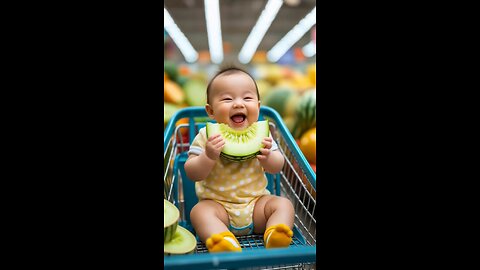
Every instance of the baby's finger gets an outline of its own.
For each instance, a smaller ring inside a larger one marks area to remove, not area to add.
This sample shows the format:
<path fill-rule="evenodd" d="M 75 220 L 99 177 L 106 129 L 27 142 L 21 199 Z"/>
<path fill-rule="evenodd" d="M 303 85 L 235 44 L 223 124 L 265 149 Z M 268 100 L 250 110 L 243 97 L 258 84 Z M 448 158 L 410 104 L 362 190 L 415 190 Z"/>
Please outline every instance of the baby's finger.
<path fill-rule="evenodd" d="M 213 141 L 212 142 L 213 145 L 217 145 L 223 142 L 224 143 L 225 143 L 225 139 L 224 141 L 222 137 L 219 138 Z"/>
<path fill-rule="evenodd" d="M 216 139 L 222 135 L 219 134 L 215 134 L 217 135 L 214 135 L 208 138 L 208 141 L 212 141 Z"/>
<path fill-rule="evenodd" d="M 214 145 L 217 144 L 222 141 L 223 141 L 223 138 L 222 137 L 218 137 L 214 139 L 210 142 Z"/>
<path fill-rule="evenodd" d="M 221 142 L 215 145 L 215 148 L 218 149 L 222 149 L 224 147 L 225 143 L 224 141 L 222 142 Z"/>
<path fill-rule="evenodd" d="M 267 156 L 270 154 L 270 149 L 262 148 L 258 151 L 260 151 L 262 155 Z"/>
<path fill-rule="evenodd" d="M 262 155 L 258 155 L 256 156 L 258 160 L 265 160 L 268 158 L 266 156 Z"/>
<path fill-rule="evenodd" d="M 272 145 L 271 141 L 268 141 L 264 139 L 262 143 L 263 143 L 264 147 L 264 148 L 269 149 L 273 146 Z"/>

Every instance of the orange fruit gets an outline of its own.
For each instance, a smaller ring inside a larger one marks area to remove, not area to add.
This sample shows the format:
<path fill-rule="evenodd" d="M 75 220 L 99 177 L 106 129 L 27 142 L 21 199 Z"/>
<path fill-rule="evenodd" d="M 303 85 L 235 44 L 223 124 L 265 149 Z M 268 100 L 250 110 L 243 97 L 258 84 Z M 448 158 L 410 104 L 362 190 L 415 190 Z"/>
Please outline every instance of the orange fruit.
<path fill-rule="evenodd" d="M 185 99 L 185 94 L 179 85 L 172 81 L 168 80 L 164 82 L 164 101 L 176 104 L 182 104 Z"/>
<path fill-rule="evenodd" d="M 301 136 L 300 141 L 300 149 L 305 156 L 309 163 L 316 165 L 316 127 L 311 129 L 310 129 Z"/>
<path fill-rule="evenodd" d="M 189 118 L 183 118 L 179 120 L 178 120 L 175 125 L 176 127 L 180 125 L 181 124 L 188 124 L 189 122 Z M 182 136 L 184 136 L 188 135 L 189 128 L 187 127 L 183 127 L 181 128 L 180 129 L 180 134 L 181 132 Z"/>

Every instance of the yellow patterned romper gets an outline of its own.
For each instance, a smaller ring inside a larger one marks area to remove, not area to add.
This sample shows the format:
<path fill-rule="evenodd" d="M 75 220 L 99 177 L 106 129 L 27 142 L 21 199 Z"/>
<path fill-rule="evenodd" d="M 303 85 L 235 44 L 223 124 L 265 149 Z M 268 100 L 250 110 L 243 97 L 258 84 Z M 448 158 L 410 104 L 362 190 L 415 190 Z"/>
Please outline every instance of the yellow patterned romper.
<path fill-rule="evenodd" d="M 234 162 L 219 158 L 211 172 L 206 179 L 195 183 L 196 194 L 199 200 L 207 199 L 211 199 L 223 205 L 229 217 L 230 223 L 230 229 L 235 236 L 246 235 L 253 233 L 253 211 L 255 203 L 261 196 L 271 194 L 266 188 L 267 182 L 264 171 L 259 162 L 256 158 L 246 161 L 238 162 Z M 194 139 L 188 153 L 199 155 L 204 151 L 207 140 L 205 128 L 201 128 L 198 134 Z M 273 140 L 272 151 L 278 149 L 277 145 Z"/>

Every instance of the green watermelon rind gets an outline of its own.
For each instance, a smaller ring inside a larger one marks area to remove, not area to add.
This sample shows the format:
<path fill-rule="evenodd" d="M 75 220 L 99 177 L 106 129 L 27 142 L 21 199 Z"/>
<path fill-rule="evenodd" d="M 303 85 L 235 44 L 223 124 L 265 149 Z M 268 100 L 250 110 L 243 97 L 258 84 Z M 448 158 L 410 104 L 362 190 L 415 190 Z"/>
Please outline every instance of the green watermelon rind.
<path fill-rule="evenodd" d="M 313 96 L 316 95 L 315 90 L 312 90 L 305 93 L 301 98 L 298 104 L 296 112 L 297 116 L 297 120 L 292 130 L 292 134 L 294 138 L 298 138 L 307 130 L 316 126 L 316 97 Z"/>
<path fill-rule="evenodd" d="M 277 111 L 281 117 L 285 117 L 292 116 L 295 112 L 295 108 L 297 104 L 298 95 L 293 89 L 280 87 L 282 88 L 277 88 L 271 89 L 262 102 L 263 105 L 270 107 Z"/>
<path fill-rule="evenodd" d="M 179 210 L 172 203 L 167 200 L 164 199 L 164 243 L 167 242 L 171 241 L 178 227 L 179 214 Z M 170 222 L 166 220 L 165 211 L 165 206 L 173 211 L 173 219 L 172 217 Z"/>
<path fill-rule="evenodd" d="M 237 157 L 239 156 L 233 156 L 222 153 L 219 155 L 223 158 L 227 160 L 236 162 L 245 161 L 255 158 L 255 157 L 262 152 L 259 151 L 255 153 L 247 156 Z"/>

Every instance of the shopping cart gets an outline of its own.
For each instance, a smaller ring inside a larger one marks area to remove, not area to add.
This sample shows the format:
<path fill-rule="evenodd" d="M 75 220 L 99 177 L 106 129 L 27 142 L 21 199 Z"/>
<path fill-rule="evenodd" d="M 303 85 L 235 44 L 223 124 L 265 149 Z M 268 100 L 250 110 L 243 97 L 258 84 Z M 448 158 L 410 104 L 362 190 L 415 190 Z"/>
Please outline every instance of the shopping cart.
<path fill-rule="evenodd" d="M 271 134 L 285 158 L 285 164 L 281 172 L 274 175 L 266 173 L 268 183 L 267 187 L 271 193 L 290 199 L 294 206 L 295 212 L 293 240 L 289 248 L 264 249 L 263 235 L 253 235 L 237 237 L 243 249 L 242 253 L 209 253 L 203 243 L 197 238 L 197 247 L 194 254 L 168 256 L 164 256 L 164 269 L 178 270 L 199 269 L 316 269 L 316 175 L 299 149 L 295 141 L 283 123 L 279 114 L 272 108 L 261 106 L 260 111 L 260 120 L 269 120 Z M 198 201 L 194 189 L 194 182 L 187 178 L 184 169 L 184 164 L 188 157 L 188 149 L 199 129 L 205 126 L 208 119 L 204 107 L 189 107 L 180 110 L 173 115 L 164 132 L 164 198 L 174 204 L 180 211 L 179 225 L 189 230 L 195 235 L 194 229 L 191 225 L 189 214 L 191 209 Z M 188 123 L 179 124 L 179 120 L 188 118 Z"/>

